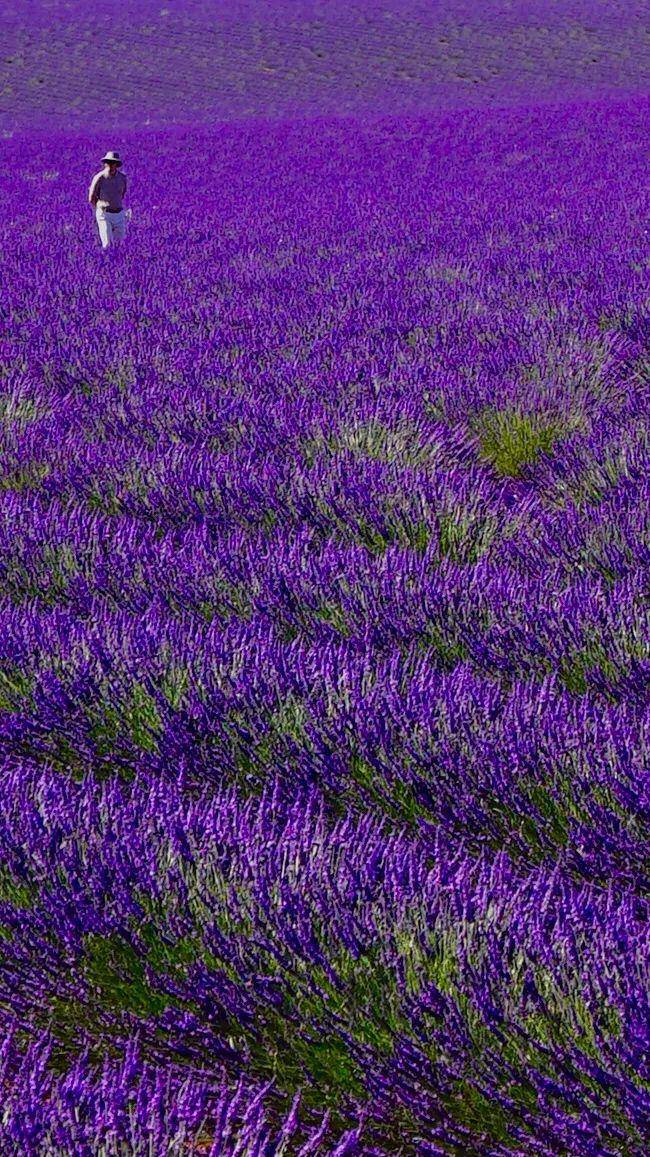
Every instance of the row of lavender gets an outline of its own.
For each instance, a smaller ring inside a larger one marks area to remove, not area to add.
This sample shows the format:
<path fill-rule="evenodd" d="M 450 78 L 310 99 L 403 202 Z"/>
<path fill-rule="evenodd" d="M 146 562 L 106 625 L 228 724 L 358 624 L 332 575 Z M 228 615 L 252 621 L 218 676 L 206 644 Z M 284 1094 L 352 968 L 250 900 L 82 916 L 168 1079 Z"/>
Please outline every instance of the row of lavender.
<path fill-rule="evenodd" d="M 244 1073 L 264 1089 L 266 1126 L 276 1141 L 234 1152 L 283 1152 L 280 1137 L 295 1090 L 303 1089 L 291 1145 L 308 1147 L 320 1130 L 328 1152 L 356 1152 L 359 1129 L 364 1152 L 641 1153 L 648 1111 L 643 1089 L 647 986 L 644 908 L 632 889 L 614 878 L 603 887 L 581 882 L 564 862 L 529 869 L 504 852 L 473 855 L 442 827 L 412 838 L 369 815 L 334 819 L 317 789 L 287 796 L 278 780 L 248 803 L 233 791 L 206 792 L 194 798 L 144 772 L 129 790 L 118 782 L 77 784 L 24 762 L 3 768 L 2 991 L 15 1042 L 5 1061 L 4 1082 L 14 1086 L 0 1129 L 5 1141 L 59 1145 L 62 1152 L 114 1152 L 117 1138 L 180 1153 L 188 1139 L 226 1153 L 218 1097 Z M 37 1040 L 20 1068 L 21 1048 L 36 1035 Z M 244 1123 L 231 1105 L 234 1130 Z"/>
<path fill-rule="evenodd" d="M 126 250 L 101 256 L 82 208 L 70 209 L 67 183 L 83 184 L 94 141 L 10 141 L 11 179 L 0 182 L 0 237 L 11 267 L 0 341 L 0 751 L 2 755 L 0 1016 L 6 1033 L 0 1139 L 17 1152 L 410 1153 L 641 1153 L 648 1124 L 644 920 L 647 915 L 648 611 L 647 237 L 644 231 L 642 102 L 399 123 L 256 126 L 126 138 L 135 219 Z M 146 166 L 178 173 L 176 199 L 159 205 Z"/>
<path fill-rule="evenodd" d="M 615 92 L 622 96 L 636 91 L 650 75 L 645 0 L 483 0 L 479 7 L 471 0 L 280 0 L 268 5 L 255 0 L 138 0 L 128 5 L 112 0 L 91 7 L 82 0 L 4 0 L 1 30 L 4 49 L 0 58 L 0 129 L 22 126 L 53 128 L 99 124 L 108 129 L 259 116 L 368 115 L 380 108 L 409 113 L 440 108 L 511 104 L 555 100 L 559 94 L 580 99 Z M 98 58 L 102 63 L 102 84 L 97 83 Z"/>

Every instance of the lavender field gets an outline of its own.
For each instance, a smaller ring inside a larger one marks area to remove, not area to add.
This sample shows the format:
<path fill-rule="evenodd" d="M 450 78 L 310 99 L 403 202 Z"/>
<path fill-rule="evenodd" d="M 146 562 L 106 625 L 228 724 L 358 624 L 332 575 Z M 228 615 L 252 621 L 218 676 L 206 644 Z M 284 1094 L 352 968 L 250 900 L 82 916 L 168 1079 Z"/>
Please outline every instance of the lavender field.
<path fill-rule="evenodd" d="M 648 956 L 650 347 L 647 138 L 650 107 L 640 6 L 565 4 L 385 4 L 399 24 L 395 52 L 373 5 L 262 5 L 178 4 L 134 4 L 123 16 L 52 2 L 7 6 L 0 195 L 0 1157 L 146 1157 L 506 1156 L 642 1157 L 650 1131 Z M 134 216 L 125 247 L 101 253 L 84 198 L 107 145 L 124 154 Z M 315 27 L 331 58 L 329 83 L 295 64 Z M 112 61 L 103 121 L 97 91 L 82 101 L 97 42 Z M 428 52 L 452 27 L 463 40 L 473 80 L 466 98 L 457 58 Z M 175 37 L 154 33 L 161 56 L 140 54 L 138 37 L 153 18 L 175 20 Z M 207 46 L 233 42 L 232 71 L 216 69 Z M 378 49 L 354 48 L 353 24 Z M 272 44 L 277 76 L 262 72 Z"/>

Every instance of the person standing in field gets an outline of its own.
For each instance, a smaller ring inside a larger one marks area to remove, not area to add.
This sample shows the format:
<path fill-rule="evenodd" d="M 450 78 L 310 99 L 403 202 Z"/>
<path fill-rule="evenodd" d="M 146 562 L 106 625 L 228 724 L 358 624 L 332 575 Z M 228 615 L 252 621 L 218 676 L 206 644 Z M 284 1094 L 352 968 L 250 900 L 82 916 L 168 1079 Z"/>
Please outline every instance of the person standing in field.
<path fill-rule="evenodd" d="M 120 171 L 122 164 L 119 154 L 109 150 L 102 159 L 103 169 L 94 176 L 90 186 L 88 197 L 89 203 L 94 207 L 97 225 L 102 246 L 105 251 L 112 243 L 124 241 L 127 217 L 122 202 L 127 189 L 126 175 Z"/>

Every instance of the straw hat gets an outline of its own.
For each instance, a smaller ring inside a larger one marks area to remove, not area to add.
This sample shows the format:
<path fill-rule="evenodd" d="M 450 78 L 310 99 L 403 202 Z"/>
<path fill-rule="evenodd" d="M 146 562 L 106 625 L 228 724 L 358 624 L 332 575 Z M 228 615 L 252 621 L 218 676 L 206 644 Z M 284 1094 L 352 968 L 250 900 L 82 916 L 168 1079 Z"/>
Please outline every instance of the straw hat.
<path fill-rule="evenodd" d="M 106 163 L 115 164 L 121 166 L 123 162 L 120 157 L 118 152 L 112 151 L 108 151 L 102 159 L 102 163 Z"/>

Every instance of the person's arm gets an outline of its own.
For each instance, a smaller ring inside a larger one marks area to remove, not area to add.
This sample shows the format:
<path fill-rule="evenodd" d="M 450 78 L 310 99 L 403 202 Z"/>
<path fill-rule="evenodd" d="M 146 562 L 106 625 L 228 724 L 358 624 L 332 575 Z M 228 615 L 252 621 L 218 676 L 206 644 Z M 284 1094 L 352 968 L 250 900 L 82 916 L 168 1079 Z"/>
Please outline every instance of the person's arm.
<path fill-rule="evenodd" d="M 98 187 L 101 174 L 97 174 L 93 179 L 89 190 L 88 199 L 89 203 L 94 207 L 97 203 L 99 196 Z"/>

